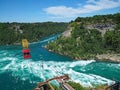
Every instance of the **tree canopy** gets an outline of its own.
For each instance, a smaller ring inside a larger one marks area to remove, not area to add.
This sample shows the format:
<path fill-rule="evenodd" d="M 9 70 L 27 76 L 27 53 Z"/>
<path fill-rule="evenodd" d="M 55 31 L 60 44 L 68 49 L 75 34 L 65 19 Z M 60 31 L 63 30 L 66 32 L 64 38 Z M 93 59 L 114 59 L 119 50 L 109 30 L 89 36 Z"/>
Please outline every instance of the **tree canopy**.
<path fill-rule="evenodd" d="M 66 30 L 68 24 L 66 23 L 61 23 L 63 22 L 59 23 L 52 22 L 38 23 L 17 23 L 13 22 L 15 23 L 0 23 L 0 45 L 13 44 L 22 42 L 21 41 L 21 39 L 25 38 L 29 40 L 31 42 L 39 40 L 41 38 L 45 37 L 49 35 L 60 33 Z"/>
<path fill-rule="evenodd" d="M 73 29 L 71 33 L 71 37 L 62 37 L 62 36 L 55 41 L 56 42 L 52 42 L 46 47 L 48 48 L 55 52 L 57 52 L 61 54 L 69 56 L 75 59 L 81 59 L 94 58 L 97 54 L 110 53 L 120 53 L 120 24 L 119 19 L 120 21 L 120 13 L 116 13 L 118 14 L 110 15 L 97 15 L 92 17 L 88 17 L 84 18 L 80 17 L 76 18 L 75 21 L 70 22 L 69 25 L 69 26 L 73 28 Z M 88 27 L 87 25 L 91 26 L 93 28 L 86 28 Z M 112 22 L 112 26 L 111 24 Z"/>

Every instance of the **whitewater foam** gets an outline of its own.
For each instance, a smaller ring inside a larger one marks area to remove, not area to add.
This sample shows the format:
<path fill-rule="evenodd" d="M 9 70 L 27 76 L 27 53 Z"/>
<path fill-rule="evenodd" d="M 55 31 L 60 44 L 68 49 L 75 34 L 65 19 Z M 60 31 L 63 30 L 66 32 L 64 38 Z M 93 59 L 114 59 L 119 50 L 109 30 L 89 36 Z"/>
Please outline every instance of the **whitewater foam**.
<path fill-rule="evenodd" d="M 108 84 L 109 85 L 113 83 L 115 81 L 110 80 L 100 76 L 91 74 L 78 73 L 78 72 L 72 70 L 72 68 L 69 72 L 68 70 L 70 77 L 71 75 L 71 79 L 74 80 L 74 81 L 79 83 L 84 86 L 88 87 L 92 87 L 94 85 L 104 84 Z M 74 75 L 74 76 L 73 77 L 73 75 Z"/>
<path fill-rule="evenodd" d="M 93 62 L 95 62 L 95 60 L 89 60 L 87 61 L 82 60 L 78 61 L 74 61 L 73 63 L 71 63 L 70 67 L 79 66 L 85 66 Z"/>
<path fill-rule="evenodd" d="M 93 60 L 89 61 L 85 61 L 81 62 L 83 61 L 69 62 L 62 62 L 46 61 L 48 62 L 37 61 L 35 62 L 31 60 L 24 60 L 20 62 L 19 63 L 15 61 L 15 57 L 14 59 L 9 59 L 12 60 L 11 63 L 7 64 L 4 68 L 0 68 L 4 71 L 8 70 L 11 71 L 12 71 L 12 75 L 14 76 L 18 76 L 23 80 L 29 79 L 32 83 L 34 82 L 35 84 L 35 80 L 31 78 L 37 77 L 41 81 L 43 81 L 47 79 L 51 78 L 55 76 L 59 76 L 65 74 L 69 74 L 72 80 L 76 82 L 78 82 L 82 85 L 87 86 L 92 86 L 94 84 L 102 84 L 111 83 L 112 81 L 96 75 L 90 74 L 86 74 L 74 71 L 72 68 L 73 67 L 75 67 L 79 65 L 87 65 L 95 61 Z"/>

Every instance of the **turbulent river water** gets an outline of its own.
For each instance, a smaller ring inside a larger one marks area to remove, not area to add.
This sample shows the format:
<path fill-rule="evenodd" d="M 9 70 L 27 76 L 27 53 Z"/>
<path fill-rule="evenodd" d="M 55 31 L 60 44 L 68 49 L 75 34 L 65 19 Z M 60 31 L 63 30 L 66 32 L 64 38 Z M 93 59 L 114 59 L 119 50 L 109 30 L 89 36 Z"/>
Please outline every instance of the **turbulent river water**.
<path fill-rule="evenodd" d="M 44 48 L 44 44 L 45 45 L 50 41 L 55 40 L 58 36 L 59 35 L 54 35 L 49 37 L 48 37 L 41 40 L 37 42 L 30 44 L 31 56 L 33 57 L 30 59 L 24 60 L 22 54 L 22 47 L 20 46 L 0 46 L 0 90 L 31 90 L 36 87 L 37 82 L 41 82 L 46 80 L 55 76 L 59 76 L 65 74 L 69 74 L 69 75 L 71 79 L 72 80 L 81 84 L 82 85 L 87 86 L 91 86 L 101 84 L 110 84 L 114 82 L 114 80 L 120 80 L 120 64 L 115 63 L 101 62 L 100 62 L 93 60 L 83 61 L 85 60 L 76 61 L 68 57 L 59 55 L 59 54 L 54 53 L 50 52 Z M 57 85 L 59 84 L 55 81 L 52 82 L 52 83 Z"/>

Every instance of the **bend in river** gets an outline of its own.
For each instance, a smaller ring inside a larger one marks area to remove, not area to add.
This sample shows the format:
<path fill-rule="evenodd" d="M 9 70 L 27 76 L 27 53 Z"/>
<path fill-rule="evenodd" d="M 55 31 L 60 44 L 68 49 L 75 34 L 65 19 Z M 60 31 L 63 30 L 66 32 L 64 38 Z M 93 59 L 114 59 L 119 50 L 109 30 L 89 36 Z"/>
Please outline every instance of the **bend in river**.
<path fill-rule="evenodd" d="M 72 59 L 65 56 L 62 56 L 58 54 L 51 52 L 50 52 L 43 47 L 45 45 L 49 42 L 56 39 L 58 36 L 59 35 L 55 35 L 48 37 L 37 42 L 30 44 L 30 47 L 32 59 L 24 60 L 21 51 L 22 51 L 22 47 L 20 46 L 1 46 L 0 49 L 0 89 L 3 90 L 29 90 L 33 89 L 36 85 L 37 82 L 41 82 L 52 77 L 61 75 L 65 74 L 69 74 L 70 77 L 72 81 L 78 82 L 83 85 L 85 86 L 89 86 L 101 84 L 109 84 L 113 83 L 113 80 L 120 80 L 120 64 L 114 63 L 100 62 L 93 60 L 84 61 L 84 60 L 77 61 L 73 60 Z M 59 84 L 55 81 L 53 81 L 54 84 Z"/>

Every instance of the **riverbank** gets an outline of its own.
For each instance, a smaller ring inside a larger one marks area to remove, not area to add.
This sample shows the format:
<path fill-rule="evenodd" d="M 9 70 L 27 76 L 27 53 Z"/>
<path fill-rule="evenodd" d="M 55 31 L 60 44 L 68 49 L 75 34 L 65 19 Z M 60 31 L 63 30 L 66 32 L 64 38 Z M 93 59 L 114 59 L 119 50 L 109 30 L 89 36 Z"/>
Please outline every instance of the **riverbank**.
<path fill-rule="evenodd" d="M 48 48 L 46 47 L 48 46 L 44 46 L 44 49 L 45 47 L 48 51 L 57 53 L 64 56 L 67 56 L 75 60 L 89 60 L 94 59 L 98 61 L 110 62 L 119 63 L 120 63 L 120 54 L 102 54 L 94 55 L 90 55 L 93 57 L 89 58 L 86 54 L 86 58 L 85 56 L 83 57 L 73 57 L 69 55 L 66 53 L 67 54 L 63 53 L 65 54 L 51 50 Z"/>

